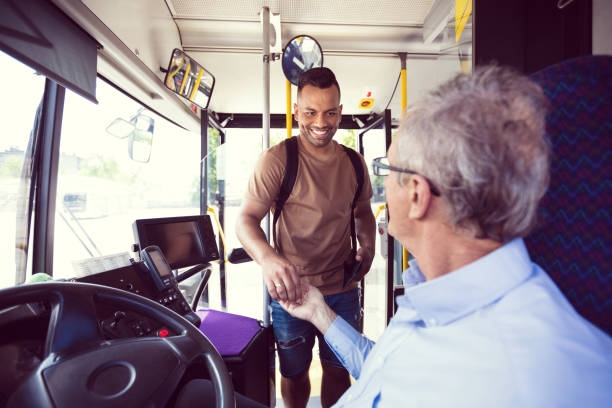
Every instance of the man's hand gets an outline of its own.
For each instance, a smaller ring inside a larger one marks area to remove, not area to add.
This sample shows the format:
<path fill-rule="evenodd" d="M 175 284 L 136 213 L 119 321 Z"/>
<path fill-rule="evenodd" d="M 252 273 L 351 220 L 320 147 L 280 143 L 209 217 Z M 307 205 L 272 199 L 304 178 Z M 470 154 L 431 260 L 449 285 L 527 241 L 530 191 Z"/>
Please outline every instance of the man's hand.
<path fill-rule="evenodd" d="M 279 301 L 279 304 L 290 314 L 294 317 L 311 322 L 323 335 L 331 325 L 338 315 L 326 304 L 323 296 L 319 290 L 315 287 L 310 285 L 302 285 L 301 292 L 302 293 L 301 302 L 292 302 L 285 300 Z"/>
<path fill-rule="evenodd" d="M 275 253 L 273 253 L 261 260 L 262 273 L 263 278 L 271 298 L 279 302 L 283 300 L 291 302 L 300 302 L 303 295 L 300 281 L 300 277 L 295 266 L 283 257 Z"/>
<path fill-rule="evenodd" d="M 261 267 L 264 282 L 272 299 L 277 301 L 284 300 L 295 302 L 302 297 L 300 278 L 295 266 L 291 264 L 288 260 L 277 253 L 269 243 L 265 234 L 260 225 L 262 218 L 269 212 L 270 204 L 265 204 L 258 201 L 245 199 L 242 205 L 236 224 L 236 234 L 246 251 Z"/>
<path fill-rule="evenodd" d="M 374 255 L 374 250 L 369 250 L 363 247 L 359 247 L 356 253 L 355 259 L 358 261 L 363 261 L 362 265 L 359 271 L 359 275 L 353 281 L 361 281 L 364 277 L 369 271 L 371 267 L 373 261 Z"/>
<path fill-rule="evenodd" d="M 369 200 L 362 200 L 357 203 L 355 210 L 355 223 L 357 239 L 359 243 L 359 247 L 356 254 L 356 259 L 363 261 L 362 267 L 360 271 L 360 275 L 357 280 L 361 280 L 369 271 L 375 254 L 376 228 L 376 221 Z"/>

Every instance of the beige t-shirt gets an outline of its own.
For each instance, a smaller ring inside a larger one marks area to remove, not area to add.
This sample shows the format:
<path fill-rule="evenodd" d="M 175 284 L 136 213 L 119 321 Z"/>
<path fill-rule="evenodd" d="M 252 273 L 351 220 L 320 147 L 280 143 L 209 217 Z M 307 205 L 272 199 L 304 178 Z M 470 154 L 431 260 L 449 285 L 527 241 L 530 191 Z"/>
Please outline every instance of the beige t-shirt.
<path fill-rule="evenodd" d="M 324 295 L 342 292 L 343 269 L 342 265 L 350 251 L 350 214 L 352 201 L 357 188 L 357 181 L 351 161 L 341 145 L 332 141 L 337 154 L 327 161 L 323 161 L 309 154 L 302 146 L 302 140 L 298 137 L 299 164 L 295 183 L 291 193 L 284 206 L 276 225 L 277 231 L 278 251 L 294 264 L 305 281 L 319 288 Z M 245 198 L 266 204 L 273 211 L 284 174 L 286 159 L 286 149 L 284 143 L 279 143 L 262 154 L 249 181 Z M 361 157 L 364 174 L 364 181 L 359 201 L 369 201 L 372 195 L 372 189 L 364 159 Z"/>

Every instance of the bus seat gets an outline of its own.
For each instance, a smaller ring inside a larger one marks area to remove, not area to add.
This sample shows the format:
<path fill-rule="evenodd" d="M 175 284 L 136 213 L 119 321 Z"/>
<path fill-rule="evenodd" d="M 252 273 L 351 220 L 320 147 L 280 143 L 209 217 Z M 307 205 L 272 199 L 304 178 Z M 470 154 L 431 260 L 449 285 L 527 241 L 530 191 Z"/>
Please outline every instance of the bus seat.
<path fill-rule="evenodd" d="M 547 118 L 547 129 L 553 148 L 550 187 L 541 204 L 538 227 L 525 241 L 534 261 L 545 269 L 581 315 L 612 336 L 612 221 L 611 217 L 612 199 L 612 56 L 594 56 L 590 55 L 569 60 L 548 67 L 531 75 L 543 88 L 551 102 L 551 110 Z"/>
<path fill-rule="evenodd" d="M 202 320 L 200 329 L 217 348 L 222 356 L 233 356 L 241 354 L 247 347 L 251 340 L 263 327 L 258 320 L 249 317 L 211 309 L 200 309 L 196 312 Z"/>
<path fill-rule="evenodd" d="M 199 309 L 196 313 L 201 319 L 200 330 L 204 333 L 219 352 L 225 362 L 233 382 L 236 391 L 267 406 L 271 406 L 272 396 L 274 392 L 273 376 L 270 375 L 270 368 L 274 358 L 274 347 L 272 326 L 264 327 L 261 321 L 249 317 L 211 309 Z"/>

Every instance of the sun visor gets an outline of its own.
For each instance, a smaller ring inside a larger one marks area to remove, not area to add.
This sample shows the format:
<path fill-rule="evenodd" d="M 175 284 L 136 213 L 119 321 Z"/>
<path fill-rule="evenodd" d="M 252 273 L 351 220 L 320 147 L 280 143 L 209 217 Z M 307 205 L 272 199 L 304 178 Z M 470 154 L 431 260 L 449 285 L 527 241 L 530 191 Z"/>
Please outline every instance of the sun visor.
<path fill-rule="evenodd" d="M 61 85 L 96 103 L 97 42 L 51 3 L 38 0 L 1 0 L 0 5 L 0 49 Z M 10 73 L 5 75 L 5 80 L 10 80 Z"/>

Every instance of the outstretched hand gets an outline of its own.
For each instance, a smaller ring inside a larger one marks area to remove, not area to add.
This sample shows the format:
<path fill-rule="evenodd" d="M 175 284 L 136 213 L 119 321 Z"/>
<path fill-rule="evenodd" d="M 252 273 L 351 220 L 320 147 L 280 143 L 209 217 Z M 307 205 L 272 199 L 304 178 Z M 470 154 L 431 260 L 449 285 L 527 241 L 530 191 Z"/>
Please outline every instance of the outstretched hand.
<path fill-rule="evenodd" d="M 305 285 L 303 284 L 301 289 L 302 295 L 301 299 L 297 299 L 296 301 L 280 300 L 279 302 L 286 311 L 294 317 L 304 320 L 311 321 L 312 318 L 317 308 L 325 306 L 325 302 L 321 293 L 317 288 L 310 285 Z"/>
<path fill-rule="evenodd" d="M 315 327 L 324 334 L 337 316 L 333 310 L 327 305 L 321 292 L 315 287 L 311 285 L 306 285 L 302 284 L 301 291 L 302 297 L 295 302 L 291 302 L 287 300 L 280 300 L 279 303 L 286 311 L 294 317 L 311 322 Z"/>

